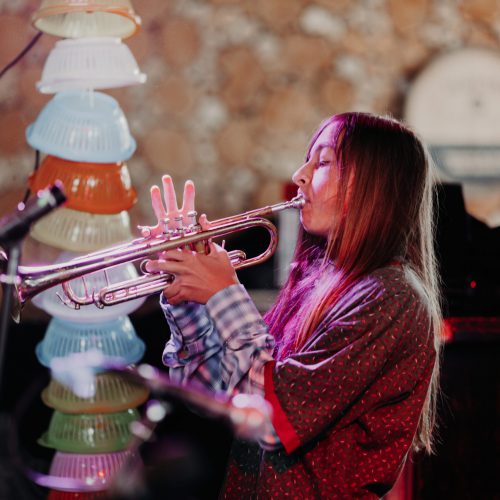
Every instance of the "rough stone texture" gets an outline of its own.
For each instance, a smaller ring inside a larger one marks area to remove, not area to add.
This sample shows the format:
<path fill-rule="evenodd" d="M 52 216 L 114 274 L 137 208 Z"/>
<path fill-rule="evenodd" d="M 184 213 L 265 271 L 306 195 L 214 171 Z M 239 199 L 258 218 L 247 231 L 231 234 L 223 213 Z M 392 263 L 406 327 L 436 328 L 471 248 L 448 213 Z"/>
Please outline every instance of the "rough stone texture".
<path fill-rule="evenodd" d="M 150 184 L 159 180 L 162 173 L 170 173 L 180 186 L 187 177 L 192 177 L 197 186 L 198 211 L 220 216 L 278 201 L 282 198 L 282 186 L 301 163 L 310 136 L 317 124 L 330 114 L 348 110 L 364 110 L 401 116 L 405 94 L 412 80 L 435 56 L 466 46 L 499 48 L 500 30 L 500 3 L 496 0 L 266 0 L 243 2 L 232 0 L 136 0 L 134 7 L 143 20 L 142 30 L 127 42 L 148 79 L 144 86 L 105 91 L 118 100 L 128 119 L 130 128 L 138 143 L 138 149 L 128 164 L 140 200 L 130 213 L 135 221 L 151 221 L 148 194 Z M 44 35 L 26 57 L 0 81 L 0 214 L 13 207 L 13 198 L 4 193 L 22 192 L 33 163 L 33 153 L 25 142 L 24 128 L 33 121 L 51 96 L 43 96 L 35 90 L 45 61 L 57 38 Z M 8 63 L 35 35 L 29 19 L 39 5 L 39 0 L 3 0 L 0 4 L 0 67 Z M 478 202 L 470 203 L 477 213 Z M 477 191 L 467 190 L 471 197 Z"/>
<path fill-rule="evenodd" d="M 425 21 L 432 0 L 406 0 L 402 2 L 399 0 L 388 0 L 388 10 L 394 26 L 397 31 L 404 35 L 405 35 L 409 32 L 417 31 Z"/>
<path fill-rule="evenodd" d="M 192 63 L 199 54 L 201 42 L 196 24 L 186 19 L 178 18 L 174 18 L 166 23 L 163 29 L 162 38 L 163 48 L 163 52 L 166 63 L 173 68 L 179 68 L 184 67 Z"/>
<path fill-rule="evenodd" d="M 175 131 L 164 129 L 155 129 L 144 141 L 144 149 L 146 157 L 151 163 L 155 170 L 160 174 L 167 173 L 173 170 L 180 170 L 189 175 L 189 171 L 193 164 L 192 148 L 185 134 Z"/>
<path fill-rule="evenodd" d="M 296 25 L 301 10 L 306 2 L 299 0 L 254 0 L 251 2 L 245 2 L 245 7 L 250 14 L 254 15 L 263 21 L 270 28 L 279 32 L 284 31 Z"/>
<path fill-rule="evenodd" d="M 229 167 L 239 165 L 249 165 L 255 149 L 254 142 L 254 138 L 253 123 L 246 121 L 235 121 L 227 124 L 218 134 L 215 139 L 220 159 Z"/>
<path fill-rule="evenodd" d="M 153 103 L 160 108 L 167 114 L 171 114 L 182 117 L 182 115 L 191 111 L 194 105 L 196 97 L 194 89 L 188 80 L 176 75 L 172 75 L 153 89 Z"/>
<path fill-rule="evenodd" d="M 308 80 L 310 81 L 316 79 L 318 70 L 330 68 L 333 57 L 333 51 L 328 41 L 322 38 L 314 37 L 314 38 L 301 35 L 292 35 L 285 38 L 282 43 L 283 43 L 282 57 L 280 63 L 280 73 L 289 75 L 297 79 Z"/>
<path fill-rule="evenodd" d="M 459 8 L 464 16 L 472 21 L 484 22 L 488 24 L 495 22 L 495 18 L 500 14 L 500 5 L 498 0 L 461 0 L 459 3 Z"/>
<path fill-rule="evenodd" d="M 219 59 L 219 64 L 221 71 L 221 78 L 223 81 L 221 85 L 221 96 L 226 103 L 230 111 L 235 113 L 242 112 L 252 113 L 252 108 L 256 103 L 259 98 L 265 79 L 265 75 L 256 56 L 253 54 L 252 50 L 246 47 L 235 47 L 222 52 Z"/>

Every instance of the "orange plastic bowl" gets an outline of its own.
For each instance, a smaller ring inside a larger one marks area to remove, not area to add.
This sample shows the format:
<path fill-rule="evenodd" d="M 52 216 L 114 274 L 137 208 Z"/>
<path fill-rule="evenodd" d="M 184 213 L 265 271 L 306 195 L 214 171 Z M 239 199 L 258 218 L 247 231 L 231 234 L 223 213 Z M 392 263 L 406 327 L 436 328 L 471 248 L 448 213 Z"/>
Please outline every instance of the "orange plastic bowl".
<path fill-rule="evenodd" d="M 39 30 L 55 36 L 66 38 L 74 38 L 104 36 L 124 38 L 132 36 L 139 30 L 141 23 L 140 17 L 136 15 L 130 0 L 42 0 L 40 7 L 32 16 L 33 25 Z"/>
<path fill-rule="evenodd" d="M 55 156 L 47 155 L 37 171 L 31 175 L 29 181 L 30 187 L 33 192 L 43 189 L 57 180 L 62 181 L 68 201 L 65 206 L 70 209 L 99 214 L 114 214 L 131 208 L 137 200 L 137 194 L 131 183 L 131 179 L 127 165 L 123 162 L 103 164 L 70 161 Z"/>

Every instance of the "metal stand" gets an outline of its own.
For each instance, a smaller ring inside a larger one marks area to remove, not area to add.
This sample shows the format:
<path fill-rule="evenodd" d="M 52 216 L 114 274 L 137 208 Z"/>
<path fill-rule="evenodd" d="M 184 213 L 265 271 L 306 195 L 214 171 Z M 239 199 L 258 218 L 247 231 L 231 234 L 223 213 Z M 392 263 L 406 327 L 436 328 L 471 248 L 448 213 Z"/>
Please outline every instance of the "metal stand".
<path fill-rule="evenodd" d="M 11 319 L 11 312 L 17 277 L 17 271 L 21 256 L 21 240 L 9 244 L 7 250 L 7 268 L 0 278 L 2 283 L 3 295 L 0 311 L 0 499 L 8 499 L 31 500 L 43 498 L 39 487 L 30 482 L 22 470 L 17 453 L 18 448 L 16 423 L 8 411 L 4 392 L 4 368 L 9 326 Z"/>
<path fill-rule="evenodd" d="M 21 242 L 17 241 L 8 247 L 7 252 L 8 259 L 6 272 L 1 277 L 3 292 L 3 298 L 0 311 L 0 401 L 4 400 L 1 397 L 3 385 L 3 377 L 5 356 L 12 303 L 13 295 L 16 291 L 15 288 L 17 277 L 17 271 L 21 256 Z"/>

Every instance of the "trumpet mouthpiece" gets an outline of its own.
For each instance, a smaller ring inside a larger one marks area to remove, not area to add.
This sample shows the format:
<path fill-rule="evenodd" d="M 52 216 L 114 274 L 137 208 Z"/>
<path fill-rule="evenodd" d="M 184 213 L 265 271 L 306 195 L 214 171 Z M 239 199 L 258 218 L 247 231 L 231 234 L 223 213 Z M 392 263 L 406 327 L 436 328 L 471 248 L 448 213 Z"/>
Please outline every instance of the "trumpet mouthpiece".
<path fill-rule="evenodd" d="M 293 208 L 300 209 L 304 207 L 305 201 L 304 197 L 301 195 L 297 195 L 297 196 L 293 198 L 290 202 Z"/>

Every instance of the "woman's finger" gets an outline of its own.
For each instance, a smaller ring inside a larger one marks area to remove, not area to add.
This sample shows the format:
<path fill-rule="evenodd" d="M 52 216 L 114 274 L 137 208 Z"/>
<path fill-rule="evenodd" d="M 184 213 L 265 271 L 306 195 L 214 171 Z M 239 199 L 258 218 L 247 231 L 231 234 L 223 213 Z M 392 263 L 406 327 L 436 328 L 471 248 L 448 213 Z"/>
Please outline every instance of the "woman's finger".
<path fill-rule="evenodd" d="M 146 263 L 145 266 L 146 271 L 152 273 L 166 273 L 176 275 L 183 275 L 186 271 L 186 265 L 181 262 L 177 262 L 170 260 L 162 260 L 151 260 Z"/>
<path fill-rule="evenodd" d="M 194 183 L 190 180 L 186 180 L 184 187 L 183 200 L 182 211 L 182 215 L 186 218 L 188 213 L 195 211 L 195 188 Z"/>
<path fill-rule="evenodd" d="M 176 249 L 168 250 L 161 252 L 161 258 L 164 260 L 176 262 L 186 262 L 192 254 L 192 250 L 178 248 Z"/>
<path fill-rule="evenodd" d="M 158 221 L 166 217 L 166 213 L 165 208 L 162 201 L 161 190 L 157 185 L 153 185 L 150 189 L 151 198 L 153 210 Z"/>
<path fill-rule="evenodd" d="M 165 175 L 162 177 L 162 181 L 164 196 L 166 210 L 169 217 L 172 218 L 177 215 L 179 211 L 178 209 L 176 195 L 172 179 L 170 175 Z"/>

